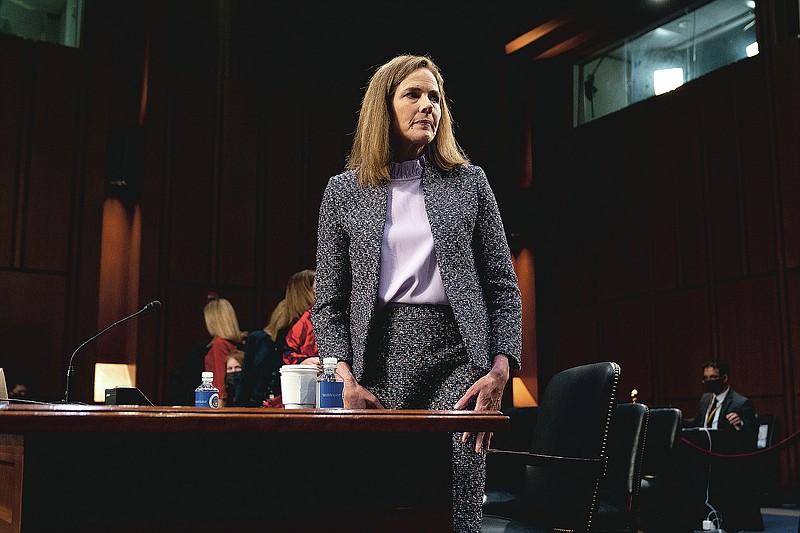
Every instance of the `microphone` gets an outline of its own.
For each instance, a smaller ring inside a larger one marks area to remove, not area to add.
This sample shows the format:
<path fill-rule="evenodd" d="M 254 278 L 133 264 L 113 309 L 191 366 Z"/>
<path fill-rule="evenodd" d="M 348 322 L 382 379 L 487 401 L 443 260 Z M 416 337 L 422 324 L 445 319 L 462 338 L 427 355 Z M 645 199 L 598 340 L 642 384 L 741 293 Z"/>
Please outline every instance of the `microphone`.
<path fill-rule="evenodd" d="M 70 358 L 66 378 L 66 385 L 64 397 L 64 403 L 69 403 L 69 392 L 70 382 L 74 374 L 74 369 L 73 362 L 76 355 L 82 348 L 100 336 L 107 331 L 124 322 L 146 312 L 153 312 L 159 310 L 161 306 L 161 302 L 157 300 L 154 300 L 145 305 L 142 309 L 111 324 L 78 346 L 72 354 Z"/>

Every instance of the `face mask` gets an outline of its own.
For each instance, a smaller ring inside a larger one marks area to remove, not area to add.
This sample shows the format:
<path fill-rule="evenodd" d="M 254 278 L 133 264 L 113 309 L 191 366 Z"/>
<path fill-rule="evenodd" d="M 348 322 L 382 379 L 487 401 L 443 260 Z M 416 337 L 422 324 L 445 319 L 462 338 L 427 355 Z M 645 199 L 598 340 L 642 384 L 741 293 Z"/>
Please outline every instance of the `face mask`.
<path fill-rule="evenodd" d="M 230 372 L 226 374 L 226 379 L 225 377 L 226 387 L 230 390 L 235 390 L 241 376 L 241 372 Z"/>
<path fill-rule="evenodd" d="M 723 379 L 718 379 L 714 380 L 710 380 L 705 382 L 706 387 L 708 391 L 716 395 L 722 392 L 725 388 L 725 384 Z"/>

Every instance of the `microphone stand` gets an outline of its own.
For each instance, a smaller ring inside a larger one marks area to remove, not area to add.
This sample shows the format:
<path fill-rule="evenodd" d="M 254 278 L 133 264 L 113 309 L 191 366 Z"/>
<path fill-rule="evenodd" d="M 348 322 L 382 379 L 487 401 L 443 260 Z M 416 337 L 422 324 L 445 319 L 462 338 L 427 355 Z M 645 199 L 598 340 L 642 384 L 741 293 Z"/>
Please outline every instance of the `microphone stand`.
<path fill-rule="evenodd" d="M 69 403 L 69 395 L 70 383 L 74 375 L 74 366 L 73 364 L 75 356 L 82 348 L 110 329 L 118 325 L 143 313 L 158 310 L 162 304 L 158 301 L 154 301 L 149 303 L 141 309 L 133 314 L 123 318 L 111 324 L 81 344 L 71 355 L 66 375 L 66 384 L 63 403 Z"/>

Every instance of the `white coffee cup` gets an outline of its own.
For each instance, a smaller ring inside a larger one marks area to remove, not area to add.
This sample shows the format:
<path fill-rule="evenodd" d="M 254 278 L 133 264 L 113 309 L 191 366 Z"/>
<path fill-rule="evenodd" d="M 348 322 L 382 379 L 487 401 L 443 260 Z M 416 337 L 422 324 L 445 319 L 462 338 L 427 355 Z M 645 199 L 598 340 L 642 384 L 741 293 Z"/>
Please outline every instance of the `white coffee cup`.
<path fill-rule="evenodd" d="M 284 365 L 280 368 L 282 401 L 286 409 L 314 408 L 316 403 L 316 383 L 318 370 L 316 365 L 297 365 Z"/>

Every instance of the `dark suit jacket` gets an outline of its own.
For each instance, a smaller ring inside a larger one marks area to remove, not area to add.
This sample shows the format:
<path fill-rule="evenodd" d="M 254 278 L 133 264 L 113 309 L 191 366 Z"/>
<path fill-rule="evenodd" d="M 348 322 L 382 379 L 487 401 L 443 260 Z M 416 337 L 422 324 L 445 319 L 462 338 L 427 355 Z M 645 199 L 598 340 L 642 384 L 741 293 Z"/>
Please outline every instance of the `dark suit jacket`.
<path fill-rule="evenodd" d="M 283 362 L 271 337 L 264 330 L 256 330 L 249 333 L 245 347 L 242 369 L 235 393 L 235 406 L 240 407 L 261 407 L 264 401 L 281 394 L 279 369 Z"/>
<path fill-rule="evenodd" d="M 681 480 L 685 501 L 681 504 L 686 511 L 685 516 L 692 521 L 687 530 L 691 530 L 690 526 L 707 517 L 708 509 L 705 503 L 710 492 L 712 505 L 720 513 L 725 531 L 762 531 L 764 526 L 759 509 L 759 499 L 754 490 L 759 484 L 752 476 L 751 464 L 744 460 L 727 460 L 711 462 L 714 458 L 684 447 L 680 462 L 683 466 L 685 479 Z M 731 388 L 719 408 L 718 430 L 709 441 L 704 435 L 695 443 L 705 448 L 709 446 L 714 452 L 722 454 L 735 454 L 750 453 L 756 451 L 757 420 L 750 400 Z M 701 398 L 695 417 L 686 421 L 686 427 L 702 427 L 713 396 L 706 392 Z M 730 412 L 737 412 L 745 425 L 738 432 L 724 417 Z"/>
<path fill-rule="evenodd" d="M 744 424 L 741 430 L 753 431 L 757 428 L 757 422 L 751 401 L 746 397 L 738 393 L 731 388 L 719 408 L 720 414 L 718 421 L 718 429 L 721 431 L 735 431 L 735 429 L 725 417 L 729 413 L 734 412 L 738 413 Z M 684 427 L 702 427 L 713 397 L 713 393 L 707 392 L 701 397 L 697 413 L 694 418 L 685 420 Z"/>
<path fill-rule="evenodd" d="M 468 354 L 478 368 L 491 368 L 491 357 L 499 353 L 509 356 L 512 367 L 519 366 L 521 347 L 521 298 L 497 203 L 484 172 L 480 167 L 469 165 L 444 173 L 426 161 L 421 179 L 425 205 L 433 236 L 435 252 L 443 283 Z M 350 363 L 357 380 L 363 373 L 363 357 L 370 325 L 377 299 L 380 271 L 380 254 L 387 209 L 388 184 L 361 187 L 354 171 L 347 171 L 330 179 L 325 191 L 319 215 L 315 302 L 311 313 L 320 357 L 333 356 Z"/>

